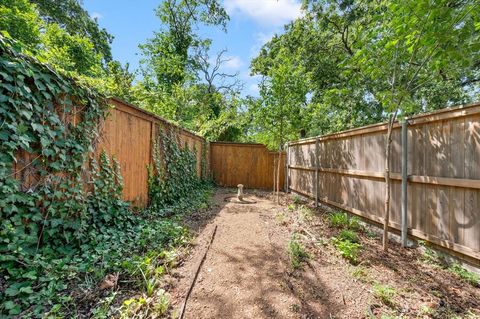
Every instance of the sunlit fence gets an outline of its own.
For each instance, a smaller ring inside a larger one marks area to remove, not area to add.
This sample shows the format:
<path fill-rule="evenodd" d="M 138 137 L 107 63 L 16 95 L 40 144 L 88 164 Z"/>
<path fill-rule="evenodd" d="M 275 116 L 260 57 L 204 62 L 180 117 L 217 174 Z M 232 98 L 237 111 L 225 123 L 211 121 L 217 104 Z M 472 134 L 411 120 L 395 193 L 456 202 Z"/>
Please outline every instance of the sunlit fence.
<path fill-rule="evenodd" d="M 406 206 L 408 234 L 443 247 L 467 257 L 480 265 L 480 103 L 456 108 L 410 117 L 404 127 L 407 143 L 402 143 L 402 126 L 397 122 L 393 131 L 391 171 L 392 181 L 391 197 L 392 203 L 390 225 L 393 229 L 401 230 L 402 192 L 402 153 L 407 152 Z M 385 184 L 384 176 L 385 166 L 386 124 L 377 124 L 334 134 L 296 141 L 289 143 L 287 154 L 287 181 L 289 189 L 378 223 L 383 223 Z"/>

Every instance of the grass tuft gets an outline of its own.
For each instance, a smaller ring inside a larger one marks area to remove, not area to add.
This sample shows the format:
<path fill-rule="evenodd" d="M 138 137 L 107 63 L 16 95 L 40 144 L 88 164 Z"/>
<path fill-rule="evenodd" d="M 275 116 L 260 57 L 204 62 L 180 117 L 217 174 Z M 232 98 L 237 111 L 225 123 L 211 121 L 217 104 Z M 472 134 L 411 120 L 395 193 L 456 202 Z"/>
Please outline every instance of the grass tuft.
<path fill-rule="evenodd" d="M 310 257 L 308 253 L 306 251 L 304 247 L 297 239 L 293 238 L 292 238 L 288 244 L 288 252 L 290 259 L 292 268 L 297 269 L 301 268 L 302 267 L 304 262 L 308 261 Z"/>
<path fill-rule="evenodd" d="M 384 304 L 388 306 L 393 308 L 395 306 L 395 302 L 394 299 L 397 294 L 396 290 L 393 288 L 389 286 L 377 283 L 376 282 L 373 286 L 373 292 L 374 296 L 378 299 Z"/>

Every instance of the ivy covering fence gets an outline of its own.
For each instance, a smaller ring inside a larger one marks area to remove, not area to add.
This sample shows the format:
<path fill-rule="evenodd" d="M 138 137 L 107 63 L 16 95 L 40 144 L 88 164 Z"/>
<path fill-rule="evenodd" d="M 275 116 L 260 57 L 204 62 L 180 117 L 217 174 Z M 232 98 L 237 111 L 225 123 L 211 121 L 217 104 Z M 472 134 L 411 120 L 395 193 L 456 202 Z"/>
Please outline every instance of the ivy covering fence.
<path fill-rule="evenodd" d="M 208 199 L 208 184 L 198 177 L 195 152 L 183 146 L 174 130 L 159 132 L 154 152 L 154 165 L 150 167 L 149 187 L 151 196 L 149 208 L 133 211 L 128 203 L 122 199 L 123 178 L 117 160 L 98 148 L 102 127 L 110 110 L 107 99 L 89 88 L 22 53 L 20 47 L 11 40 L 0 37 L 0 217 L 2 221 L 0 228 L 0 313 L 6 317 L 52 317 L 91 316 L 104 310 L 100 305 L 89 304 L 87 297 L 95 291 L 98 283 L 109 274 L 130 278 L 128 285 L 143 288 L 147 282 L 154 287 L 162 266 L 166 267 L 166 251 L 187 241 L 187 230 L 178 223 L 178 213 L 185 213 L 205 206 Z M 128 311 L 128 306 L 118 306 L 117 311 Z M 129 306 L 138 301 L 130 300 Z"/>

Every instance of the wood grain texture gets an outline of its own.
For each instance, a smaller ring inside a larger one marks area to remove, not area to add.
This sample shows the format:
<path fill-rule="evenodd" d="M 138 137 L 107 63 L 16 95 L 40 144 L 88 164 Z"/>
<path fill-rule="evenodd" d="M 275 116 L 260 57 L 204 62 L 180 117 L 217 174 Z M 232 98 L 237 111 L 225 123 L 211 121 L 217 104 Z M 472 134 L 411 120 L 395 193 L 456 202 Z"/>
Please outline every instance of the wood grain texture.
<path fill-rule="evenodd" d="M 410 235 L 426 240 L 460 254 L 473 258 L 480 264 L 480 178 L 480 103 L 467 106 L 443 110 L 410 118 L 408 130 L 408 218 Z M 318 137 L 320 151 L 318 161 L 319 165 L 318 196 L 323 202 L 346 210 L 376 222 L 382 222 L 384 214 L 384 167 L 386 128 L 384 123 Z M 315 169 L 310 150 L 314 147 L 316 137 L 289 143 L 291 157 L 290 162 L 290 189 L 313 198 L 312 187 Z M 400 230 L 401 206 L 400 170 L 402 156 L 400 126 L 396 123 L 392 135 L 392 154 L 391 227 Z"/>
<path fill-rule="evenodd" d="M 137 207 L 145 207 L 148 203 L 148 178 L 147 167 L 152 164 L 152 150 L 153 142 L 160 130 L 172 129 L 177 132 L 182 145 L 188 145 L 190 149 L 195 148 L 197 156 L 197 173 L 200 177 L 201 171 L 202 148 L 206 140 L 195 134 L 172 124 L 160 117 L 118 99 L 113 98 L 109 100 L 111 108 L 100 130 L 100 137 L 95 153 L 97 157 L 103 149 L 109 156 L 113 156 L 119 162 L 122 176 L 124 181 L 123 199 L 130 202 Z M 15 176 L 22 182 L 22 189 L 26 190 L 35 180 L 35 173 L 30 171 L 29 164 L 38 155 L 19 152 L 15 166 Z M 74 125 L 83 118 L 81 113 L 75 113 L 71 120 Z"/>
<path fill-rule="evenodd" d="M 267 189 L 273 189 L 274 173 L 277 164 L 278 152 L 269 152 L 265 146 L 261 144 L 235 143 L 216 142 L 210 143 L 210 168 L 213 178 L 218 186 L 235 187 L 239 184 L 243 184 L 246 188 Z M 282 151 L 280 167 L 280 188 L 284 189 L 285 171 L 285 152 Z"/>

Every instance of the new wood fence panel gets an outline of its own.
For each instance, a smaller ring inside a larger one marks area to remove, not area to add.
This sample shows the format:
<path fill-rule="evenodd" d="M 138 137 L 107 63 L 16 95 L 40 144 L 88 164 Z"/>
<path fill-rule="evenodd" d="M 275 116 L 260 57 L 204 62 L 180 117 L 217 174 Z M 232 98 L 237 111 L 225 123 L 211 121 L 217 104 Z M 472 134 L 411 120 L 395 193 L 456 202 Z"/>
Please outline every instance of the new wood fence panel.
<path fill-rule="evenodd" d="M 410 118 L 408 128 L 408 189 L 408 228 L 411 235 L 431 242 L 460 254 L 480 264 L 480 103 L 459 108 L 447 109 Z M 386 124 L 377 124 L 342 132 L 293 142 L 289 143 L 289 189 L 314 198 L 315 172 L 315 141 L 318 140 L 318 197 L 320 201 L 349 211 L 376 222 L 383 222 L 385 184 L 384 180 L 385 162 Z M 399 230 L 401 222 L 401 165 L 402 147 L 400 126 L 397 122 L 392 133 L 392 146 L 391 167 L 392 177 L 390 226 Z"/>
<path fill-rule="evenodd" d="M 239 184 L 243 184 L 246 188 L 269 189 L 273 190 L 274 176 L 274 165 L 276 170 L 278 156 L 278 152 L 269 152 L 265 146 L 260 144 L 239 143 L 217 142 L 212 142 L 210 145 L 210 171 L 216 183 L 221 186 L 235 187 Z M 282 190 L 284 186 L 285 170 L 285 153 L 281 155 L 280 170 L 280 186 Z"/>
<path fill-rule="evenodd" d="M 172 130 L 177 133 L 180 145 L 196 151 L 197 167 L 197 176 L 201 175 L 202 148 L 205 147 L 205 140 L 199 136 L 178 127 L 155 115 L 132 105 L 117 99 L 111 99 L 110 102 L 113 107 L 110 111 L 105 123 L 100 144 L 98 150 L 105 149 L 108 154 L 115 157 L 119 162 L 124 183 L 124 187 L 123 196 L 125 200 L 130 201 L 136 206 L 145 207 L 148 203 L 148 166 L 152 164 L 152 148 L 160 130 Z"/>
<path fill-rule="evenodd" d="M 98 155 L 103 148 L 110 156 L 114 156 L 120 164 L 121 172 L 124 181 L 123 198 L 127 201 L 131 201 L 134 206 L 145 207 L 148 203 L 148 165 L 152 164 L 152 148 L 154 139 L 158 136 L 159 130 L 173 130 L 177 132 L 182 146 L 186 144 L 191 150 L 195 148 L 197 161 L 197 175 L 201 176 L 201 163 L 203 147 L 205 147 L 205 140 L 199 136 L 180 128 L 153 114 L 117 99 L 113 98 L 108 101 L 112 106 L 100 132 L 100 139 L 96 149 Z M 32 171 L 30 164 L 38 155 L 21 151 L 17 154 L 14 169 L 14 174 L 21 181 L 23 191 L 27 191 L 31 184 L 36 184 L 37 173 Z M 81 115 L 77 112 L 72 121 L 81 121 Z"/>

